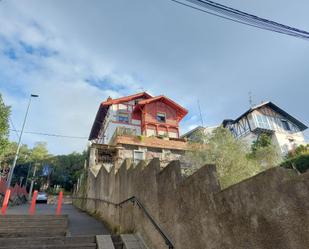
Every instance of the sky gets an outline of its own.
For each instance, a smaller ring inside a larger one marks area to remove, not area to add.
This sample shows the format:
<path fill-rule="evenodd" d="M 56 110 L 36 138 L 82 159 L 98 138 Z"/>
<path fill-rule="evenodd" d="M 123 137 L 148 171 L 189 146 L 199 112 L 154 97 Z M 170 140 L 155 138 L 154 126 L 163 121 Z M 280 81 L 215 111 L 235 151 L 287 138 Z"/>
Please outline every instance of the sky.
<path fill-rule="evenodd" d="M 77 0 L 1 0 L 0 5 L 0 91 L 6 104 L 12 107 L 11 119 L 17 130 L 21 128 L 30 93 L 39 94 L 39 98 L 33 99 L 25 129 L 31 131 L 82 137 L 88 137 L 99 104 L 109 96 L 114 98 L 143 91 L 156 95 L 164 94 L 188 109 L 189 113 L 181 124 L 182 133 L 202 124 L 198 108 L 199 101 L 204 125 L 211 126 L 221 123 L 223 119 L 237 117 L 249 108 L 249 92 L 252 93 L 253 103 L 257 104 L 263 101 L 270 100 L 306 124 L 309 125 L 309 115 L 307 102 L 309 91 L 309 41 L 299 39 L 238 24 L 179 5 L 169 0 L 112 0 L 93 0 L 89 1 Z M 309 2 L 305 0 L 285 1 L 274 0 L 270 1 L 217 0 L 221 3 L 268 19 L 309 31 L 309 21 L 308 16 Z M 49 151 L 54 154 L 64 154 L 85 149 L 88 143 L 86 139 L 71 139 L 29 134 L 24 134 L 22 141 L 31 147 L 37 142 L 47 142 Z M 17 134 L 11 131 L 10 138 L 16 142 Z"/>

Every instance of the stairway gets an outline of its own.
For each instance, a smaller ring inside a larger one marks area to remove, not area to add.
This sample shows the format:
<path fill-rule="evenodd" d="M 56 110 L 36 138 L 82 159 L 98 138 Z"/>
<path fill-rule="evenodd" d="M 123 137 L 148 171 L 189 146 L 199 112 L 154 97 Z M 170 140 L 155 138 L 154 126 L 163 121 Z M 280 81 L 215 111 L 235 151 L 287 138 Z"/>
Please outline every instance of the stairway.
<path fill-rule="evenodd" d="M 14 249 L 18 248 L 23 249 L 147 249 L 136 235 L 132 234 L 113 235 L 113 236 L 108 235 L 78 236 L 68 236 L 68 215 L 32 215 L 34 216 L 26 215 L 8 215 L 4 216 L 0 216 L 0 249 Z"/>
<path fill-rule="evenodd" d="M 0 216 L 0 238 L 17 237 L 45 237 L 49 236 L 53 237 L 58 236 L 66 236 L 68 228 L 68 215 L 58 215 L 60 216 L 52 215 L 6 215 L 4 216 Z"/>
<path fill-rule="evenodd" d="M 0 238 L 0 249 L 11 249 L 15 248 L 26 249 L 44 249 L 42 248 L 49 249 L 96 249 L 97 247 L 96 240 L 95 236 L 75 236 L 73 237 L 36 237 L 4 238 Z"/>

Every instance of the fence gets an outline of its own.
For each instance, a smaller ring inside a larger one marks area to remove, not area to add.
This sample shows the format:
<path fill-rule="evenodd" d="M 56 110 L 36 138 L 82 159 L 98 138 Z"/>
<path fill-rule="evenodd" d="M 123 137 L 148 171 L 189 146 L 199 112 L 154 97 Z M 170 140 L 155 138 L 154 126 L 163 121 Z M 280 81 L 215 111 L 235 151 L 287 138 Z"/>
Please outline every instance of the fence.
<path fill-rule="evenodd" d="M 22 187 L 18 185 L 20 184 L 15 184 L 15 186 L 14 187 L 10 187 L 11 191 L 10 200 L 13 204 L 19 204 L 25 201 L 26 201 L 28 194 L 26 187 Z M 7 181 L 0 179 L 0 200 L 4 196 L 7 189 Z"/>

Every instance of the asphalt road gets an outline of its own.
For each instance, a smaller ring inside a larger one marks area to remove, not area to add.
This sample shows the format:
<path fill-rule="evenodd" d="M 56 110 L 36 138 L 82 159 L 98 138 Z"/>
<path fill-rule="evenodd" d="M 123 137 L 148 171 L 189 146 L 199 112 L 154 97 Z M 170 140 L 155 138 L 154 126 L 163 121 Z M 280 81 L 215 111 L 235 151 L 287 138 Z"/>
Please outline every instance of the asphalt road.
<path fill-rule="evenodd" d="M 62 214 L 69 214 L 69 230 L 71 235 L 95 235 L 110 234 L 110 233 L 103 223 L 97 220 L 93 217 L 84 212 L 81 211 L 70 204 L 64 204 L 62 207 Z M 55 214 L 56 208 L 56 204 L 36 204 L 36 214 Z M 7 214 L 28 214 L 29 204 L 26 204 L 18 206 L 10 207 L 7 210 Z"/>

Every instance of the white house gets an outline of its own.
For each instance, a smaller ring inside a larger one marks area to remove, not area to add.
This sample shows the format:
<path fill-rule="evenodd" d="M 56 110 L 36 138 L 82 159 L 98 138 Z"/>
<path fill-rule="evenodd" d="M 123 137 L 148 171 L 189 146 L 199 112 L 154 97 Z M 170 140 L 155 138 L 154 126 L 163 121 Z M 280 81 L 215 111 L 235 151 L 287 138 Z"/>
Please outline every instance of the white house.
<path fill-rule="evenodd" d="M 306 144 L 303 133 L 308 127 L 300 121 L 283 110 L 271 102 L 265 102 L 251 108 L 235 120 L 224 120 L 222 124 L 232 132 L 235 138 L 244 140 L 250 144 L 258 138 L 261 133 L 266 133 L 270 135 L 274 144 L 278 145 L 283 155 L 286 154 L 300 145 Z"/>
<path fill-rule="evenodd" d="M 274 144 L 276 144 L 280 149 L 282 154 L 285 155 L 290 151 L 296 148 L 297 146 L 306 144 L 303 133 L 308 127 L 297 119 L 271 102 L 265 102 L 251 108 L 235 120 L 229 119 L 223 121 L 222 125 L 231 131 L 235 138 L 244 140 L 249 145 L 251 145 L 253 141 L 256 141 L 261 133 L 265 133 L 270 135 Z M 205 127 L 199 126 L 194 129 L 186 133 L 182 137 L 192 141 L 197 141 L 201 131 L 208 135 L 218 126 L 210 127 Z"/>

